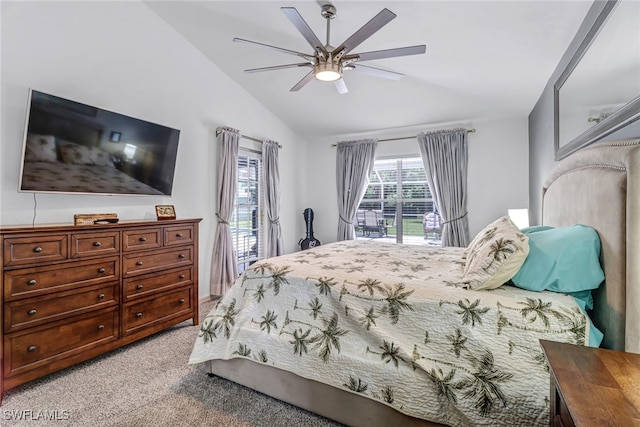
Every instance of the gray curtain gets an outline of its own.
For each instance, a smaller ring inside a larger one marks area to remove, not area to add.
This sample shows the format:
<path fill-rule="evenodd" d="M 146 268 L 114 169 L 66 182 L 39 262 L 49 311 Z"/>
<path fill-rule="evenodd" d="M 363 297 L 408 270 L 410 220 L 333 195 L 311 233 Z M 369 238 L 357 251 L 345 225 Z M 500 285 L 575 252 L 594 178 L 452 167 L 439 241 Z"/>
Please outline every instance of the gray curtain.
<path fill-rule="evenodd" d="M 467 185 L 468 151 L 467 131 L 463 129 L 450 130 L 418 134 L 418 141 L 428 183 L 443 222 L 442 233 L 442 246 L 448 246 L 467 247 L 469 238 L 467 208 Z"/>
<path fill-rule="evenodd" d="M 367 139 L 358 141 L 345 141 L 337 143 L 336 179 L 339 217 L 337 235 L 338 241 L 355 239 L 354 221 L 358 207 L 363 197 L 369 182 L 369 177 L 373 169 L 377 144 L 377 139 Z"/>
<path fill-rule="evenodd" d="M 266 239 L 266 257 L 271 257 L 284 254 L 283 242 L 279 217 L 280 211 L 280 189 L 279 166 L 279 148 L 278 143 L 268 140 L 264 140 L 262 146 L 263 171 L 264 175 L 264 193 L 265 209 L 268 221 Z"/>
<path fill-rule="evenodd" d="M 238 154 L 240 135 L 239 130 L 224 127 L 218 136 L 218 180 L 217 184 L 218 194 L 218 200 L 216 216 L 218 221 L 214 238 L 210 290 L 211 295 L 223 295 L 238 276 L 237 262 L 235 257 L 229 222 L 233 209 L 236 190 Z"/>

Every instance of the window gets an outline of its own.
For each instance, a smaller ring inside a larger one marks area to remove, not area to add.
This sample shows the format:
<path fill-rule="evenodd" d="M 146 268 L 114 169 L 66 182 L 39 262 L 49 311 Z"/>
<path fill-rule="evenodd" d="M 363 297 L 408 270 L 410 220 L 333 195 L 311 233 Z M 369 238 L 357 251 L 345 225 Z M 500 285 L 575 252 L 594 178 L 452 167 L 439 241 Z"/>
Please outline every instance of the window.
<path fill-rule="evenodd" d="M 261 191 L 262 161 L 260 155 L 252 152 L 240 152 L 238 160 L 237 188 L 233 211 L 230 222 L 230 226 L 234 249 L 238 264 L 238 273 L 244 272 L 248 266 L 260 259 L 262 255 L 261 220 L 262 215 L 260 202 L 262 196 Z"/>
<path fill-rule="evenodd" d="M 356 238 L 385 238 L 401 243 L 440 245 L 441 220 L 438 214 L 427 181 L 421 157 L 406 158 L 384 159 L 376 160 L 365 195 L 359 207 L 357 215 Z"/>

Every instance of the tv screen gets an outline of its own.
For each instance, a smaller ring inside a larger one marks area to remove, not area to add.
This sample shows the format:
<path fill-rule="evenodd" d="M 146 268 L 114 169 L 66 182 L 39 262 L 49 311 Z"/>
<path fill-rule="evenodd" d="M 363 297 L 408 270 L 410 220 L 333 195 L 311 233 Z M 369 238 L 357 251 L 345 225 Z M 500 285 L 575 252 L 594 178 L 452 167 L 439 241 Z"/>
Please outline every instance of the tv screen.
<path fill-rule="evenodd" d="M 180 131 L 175 129 L 30 89 L 20 180 L 20 191 L 30 192 L 141 195 L 171 195 Z"/>

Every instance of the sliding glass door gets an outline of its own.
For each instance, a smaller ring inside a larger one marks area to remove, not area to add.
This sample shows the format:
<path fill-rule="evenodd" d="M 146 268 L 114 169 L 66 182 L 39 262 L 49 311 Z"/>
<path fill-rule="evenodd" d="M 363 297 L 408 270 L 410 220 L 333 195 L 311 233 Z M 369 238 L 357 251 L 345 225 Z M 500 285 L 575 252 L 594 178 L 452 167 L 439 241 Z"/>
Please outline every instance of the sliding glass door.
<path fill-rule="evenodd" d="M 357 238 L 374 238 L 390 240 L 399 243 L 440 245 L 440 220 L 427 182 L 421 157 L 405 158 L 381 159 L 376 160 L 367 190 L 358 210 L 356 233 Z"/>

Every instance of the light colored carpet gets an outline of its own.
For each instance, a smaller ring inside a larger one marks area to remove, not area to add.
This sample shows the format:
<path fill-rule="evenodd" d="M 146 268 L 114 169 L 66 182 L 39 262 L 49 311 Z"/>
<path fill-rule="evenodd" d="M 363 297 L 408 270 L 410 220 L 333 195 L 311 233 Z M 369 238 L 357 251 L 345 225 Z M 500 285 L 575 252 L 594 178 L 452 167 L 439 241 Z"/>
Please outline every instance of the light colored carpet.
<path fill-rule="evenodd" d="M 115 351 L 5 392 L 0 411 L 0 426 L 128 426 L 136 427 L 159 426 L 222 426 L 237 427 L 260 426 L 304 426 L 335 427 L 339 424 L 218 377 L 209 377 L 201 365 L 192 366 L 187 363 L 199 327 L 194 327 L 189 321 Z M 210 311 L 213 301 L 200 306 L 201 319 Z"/>

